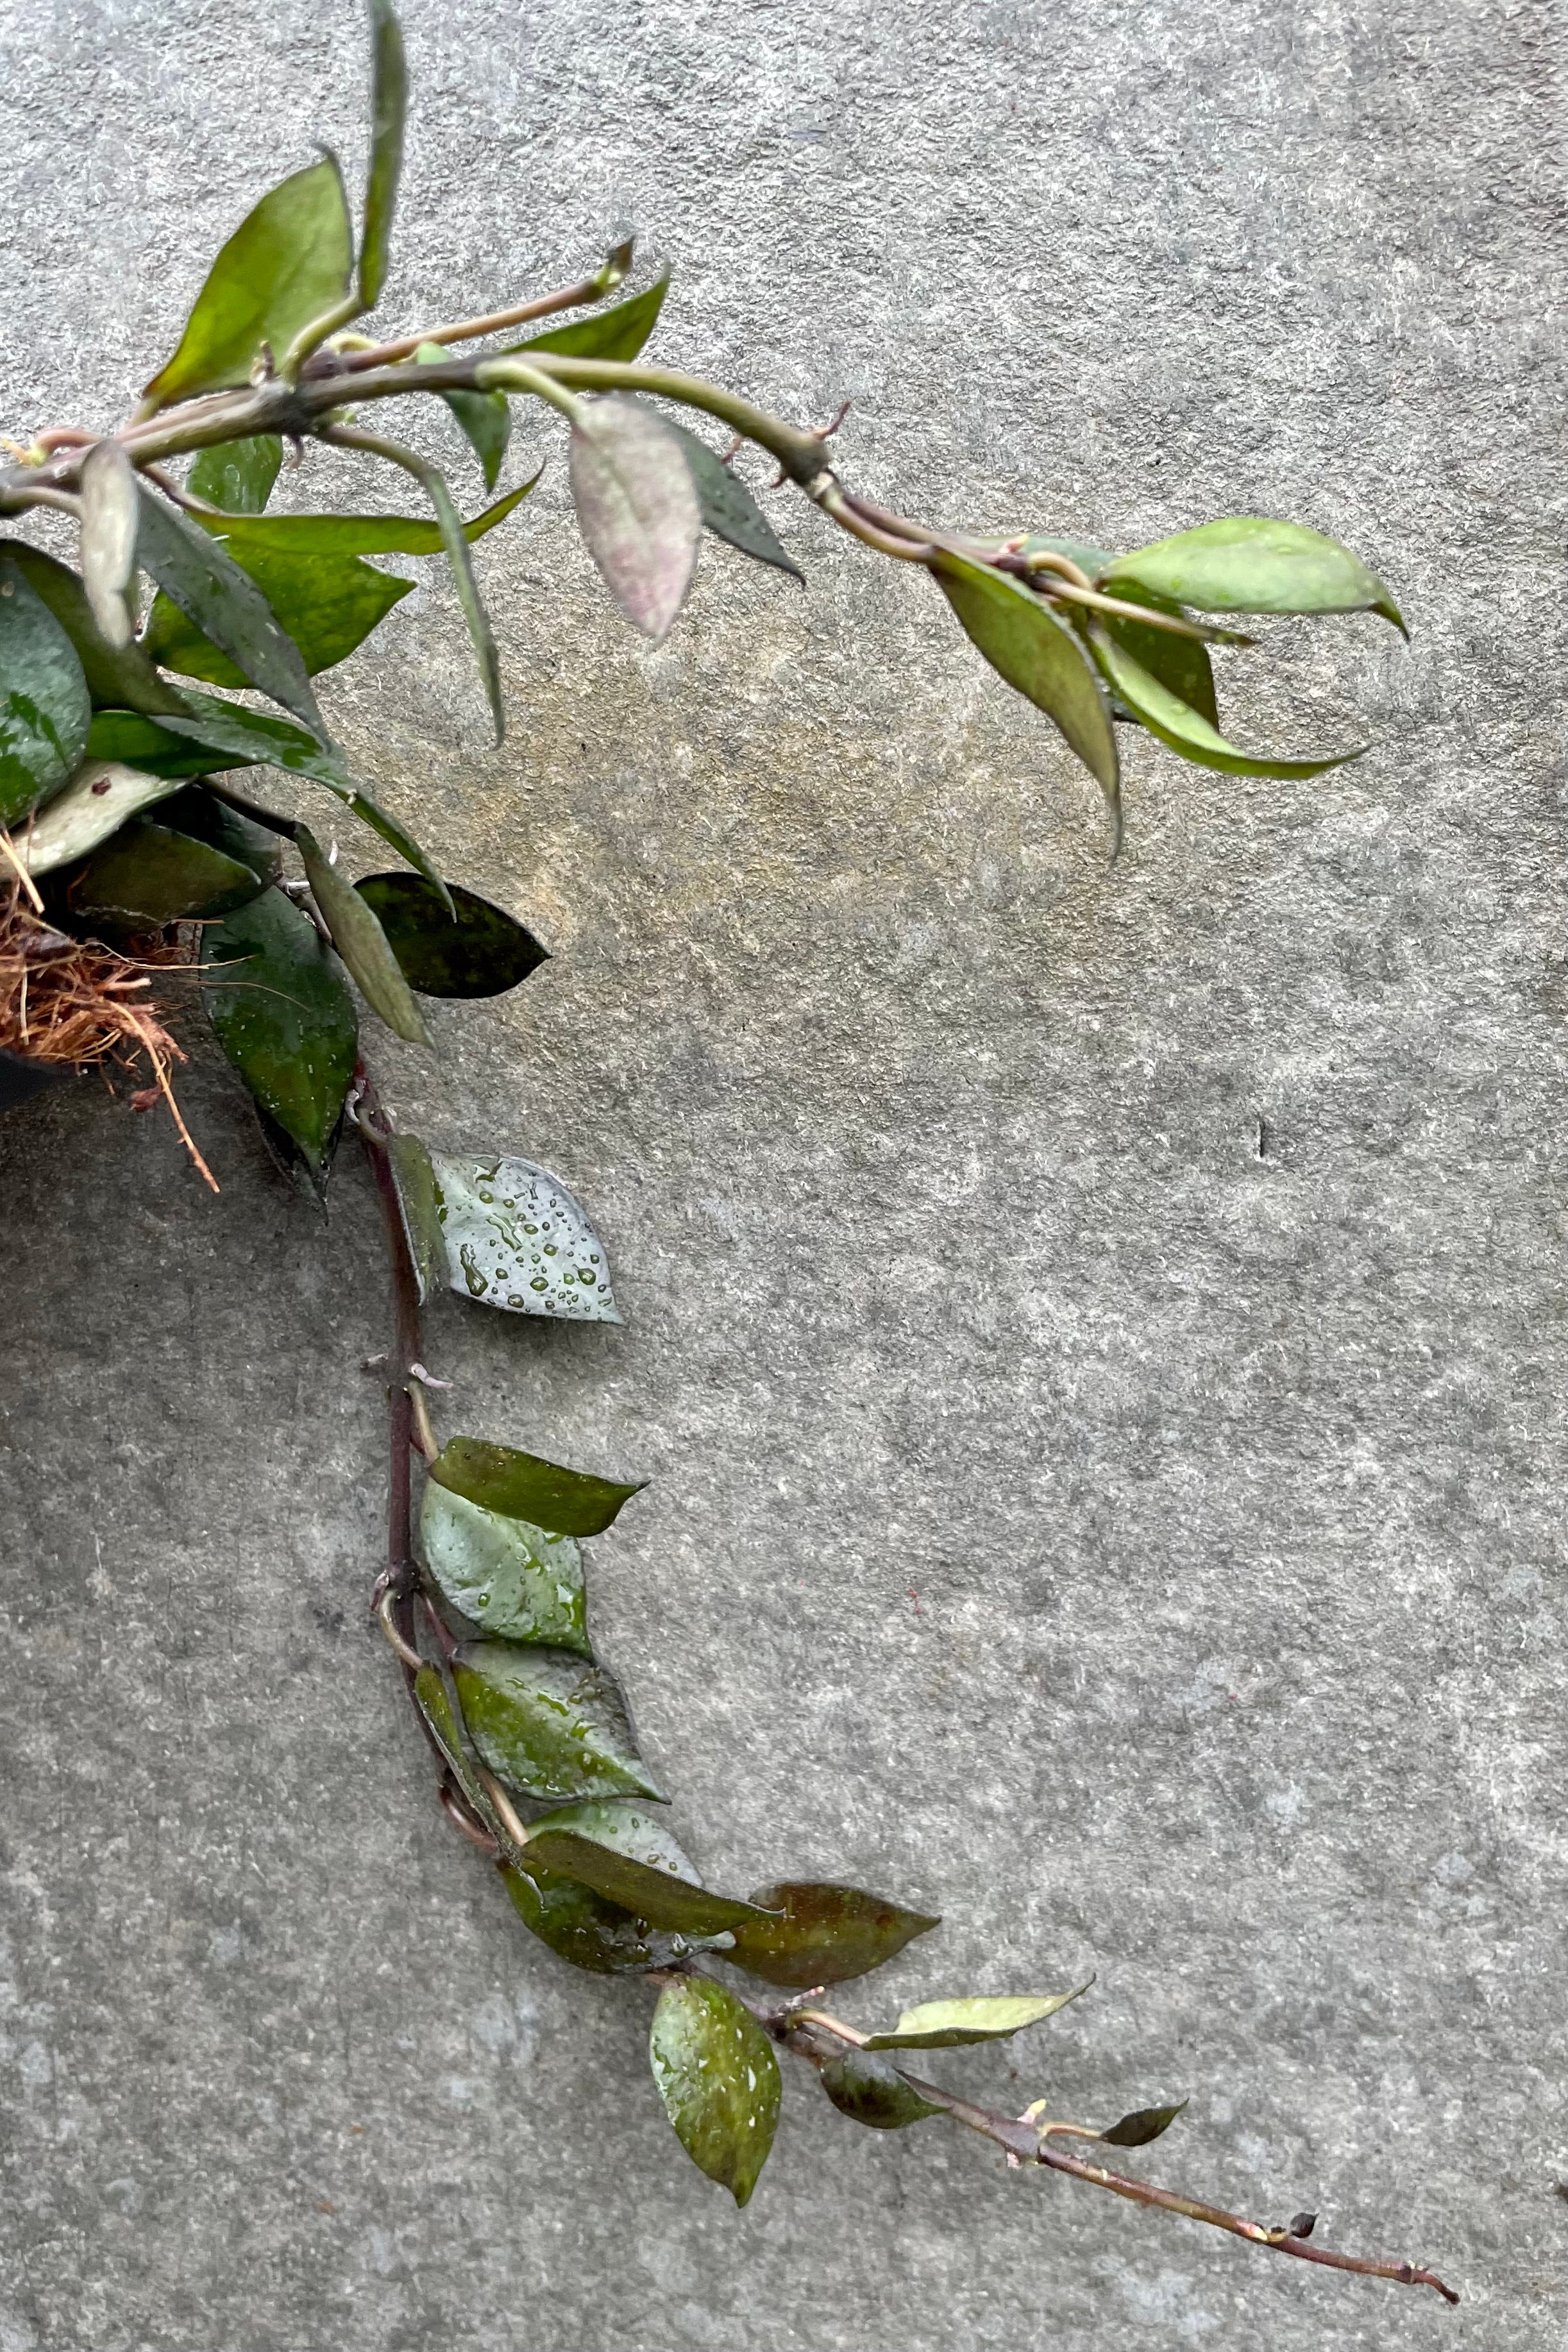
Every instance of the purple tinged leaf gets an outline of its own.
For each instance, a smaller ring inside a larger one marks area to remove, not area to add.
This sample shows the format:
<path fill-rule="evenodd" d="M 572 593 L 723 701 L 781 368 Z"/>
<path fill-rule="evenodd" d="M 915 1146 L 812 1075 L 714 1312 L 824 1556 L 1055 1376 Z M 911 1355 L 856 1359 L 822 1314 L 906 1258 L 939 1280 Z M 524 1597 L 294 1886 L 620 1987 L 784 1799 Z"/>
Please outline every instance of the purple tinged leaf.
<path fill-rule="evenodd" d="M 1147 2145 L 1164 2134 L 1184 2111 L 1187 2104 L 1185 2100 L 1173 2105 L 1148 2108 L 1131 2112 L 1097 2137 L 1105 2144 L 1131 2147 Z"/>
<path fill-rule="evenodd" d="M 702 529 L 701 506 L 680 441 L 664 421 L 634 401 L 613 397 L 584 404 L 570 440 L 570 479 L 582 536 L 612 593 L 633 625 L 657 643 L 671 628 L 689 589 Z"/>
<path fill-rule="evenodd" d="M 835 1983 L 863 1975 L 894 1958 L 909 1941 L 940 1924 L 936 1916 L 916 1913 L 849 1885 L 833 1883 L 784 1883 L 756 1889 L 748 1899 L 762 1911 L 776 1915 L 737 1930 L 733 1960 L 767 1982 L 795 1988 Z"/>

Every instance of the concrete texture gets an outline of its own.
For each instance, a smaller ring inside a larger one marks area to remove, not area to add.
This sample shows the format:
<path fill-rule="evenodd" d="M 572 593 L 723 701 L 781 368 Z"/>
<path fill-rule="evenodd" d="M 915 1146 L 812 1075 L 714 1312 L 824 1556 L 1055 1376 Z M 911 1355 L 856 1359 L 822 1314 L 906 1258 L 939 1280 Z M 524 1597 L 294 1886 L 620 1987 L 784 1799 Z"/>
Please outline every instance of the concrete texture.
<path fill-rule="evenodd" d="M 377 1549 L 382 1301 L 368 1188 L 347 1161 L 324 1224 L 273 1177 L 223 1069 L 199 1053 L 183 1098 L 225 1189 L 210 1200 L 162 1122 L 80 1089 L 5 1120 L 7 1438 L 2 2352 L 911 2352 L 1022 2347 L 1556 2352 L 1564 2320 L 1563 1400 L 1562 477 L 1562 182 L 1555 11 L 1495 0 L 896 5 L 409 4 L 418 110 L 391 320 L 413 324 L 573 270 L 626 215 L 678 272 L 659 348 L 813 420 L 853 395 L 842 461 L 873 494 L 974 526 L 1056 528 L 1124 547 L 1217 512 L 1281 511 L 1343 534 L 1387 572 L 1416 631 L 1280 629 L 1222 684 L 1235 730 L 1283 745 L 1377 737 L 1366 761 L 1306 784 L 1238 784 L 1134 747 L 1124 858 L 1054 736 L 980 669 L 932 592 L 774 501 L 810 573 L 805 593 L 711 550 L 683 628 L 653 654 L 615 621 L 569 524 L 559 461 L 526 517 L 485 546 L 516 730 L 496 754 L 448 591 L 434 580 L 329 687 L 329 714 L 400 812 L 548 937 L 556 961 L 499 1007 L 438 1012 L 439 1055 L 385 1051 L 388 1090 L 434 1141 L 517 1148 L 557 1167 L 598 1212 L 627 1330 L 527 1327 L 445 1307 L 430 1335 L 458 1425 L 654 1481 L 591 1559 L 594 1621 L 695 1854 L 727 1886 L 798 1870 L 854 1877 L 946 1914 L 945 1929 L 842 2006 L 868 2022 L 920 1996 L 1099 1980 L 1091 1997 L 1010 2053 L 942 2061 L 949 2080 L 1096 2116 L 1190 2092 L 1189 2115 L 1139 2168 L 1277 2221 L 1310 2205 L 1332 2242 L 1428 2257 L 1464 2289 L 1465 2306 L 1291 2265 L 1067 2185 L 1017 2175 L 940 2125 L 883 2138 L 792 2082 L 775 2158 L 744 2216 L 687 2165 L 656 2110 L 639 1990 L 579 1979 L 525 1937 L 485 1868 L 445 1829 L 364 1599 Z M 362 41 L 347 1 L 73 0 L 6 5 L 1 156 L 8 300 L 0 422 L 108 424 L 172 339 L 204 260 L 258 187 L 331 137 L 358 169 Z"/>

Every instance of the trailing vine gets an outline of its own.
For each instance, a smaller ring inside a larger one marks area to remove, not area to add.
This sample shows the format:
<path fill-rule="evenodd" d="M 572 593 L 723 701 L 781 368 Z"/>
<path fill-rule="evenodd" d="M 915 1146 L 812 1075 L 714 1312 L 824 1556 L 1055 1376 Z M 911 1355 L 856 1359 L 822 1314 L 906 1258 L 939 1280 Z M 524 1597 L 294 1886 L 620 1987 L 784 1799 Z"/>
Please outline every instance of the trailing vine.
<path fill-rule="evenodd" d="M 444 551 L 501 740 L 500 666 L 469 549 L 523 503 L 539 474 L 497 498 L 518 400 L 566 421 L 570 491 L 585 543 L 622 611 L 655 641 L 679 615 L 705 530 L 756 562 L 802 576 L 733 460 L 748 446 L 849 537 L 928 576 L 990 667 L 1048 717 L 1102 787 L 1117 841 L 1122 823 L 1119 726 L 1144 730 L 1196 764 L 1247 776 L 1310 777 L 1356 751 L 1282 760 L 1241 751 L 1220 732 L 1210 647 L 1249 646 L 1237 615 L 1374 611 L 1404 626 L 1387 589 L 1350 550 L 1299 524 L 1219 520 L 1120 555 L 1026 530 L 994 540 L 897 514 L 847 486 L 832 456 L 833 425 L 804 430 L 723 387 L 643 359 L 665 297 L 664 278 L 626 295 L 631 243 L 559 290 L 388 341 L 356 330 L 385 287 L 407 96 L 402 37 L 389 0 L 371 0 L 375 125 L 358 249 L 336 159 L 310 163 L 263 196 L 217 255 L 176 348 L 118 432 L 57 426 L 6 446 L 0 512 L 67 521 L 77 563 L 25 537 L 0 541 L 0 844 L 12 873 L 0 929 L 0 1089 L 19 1100 L 54 1067 L 139 1056 L 177 1118 L 171 1071 L 181 1052 L 150 992 L 182 959 L 281 1164 L 319 1192 L 349 1129 L 366 1150 L 381 1205 L 395 1314 L 387 1358 L 389 1537 L 371 1605 L 402 1670 L 447 1819 L 497 1870 L 522 1923 L 563 1962 L 650 1986 L 652 2069 L 667 2116 L 692 2160 L 745 2204 L 767 2159 L 779 2112 L 779 2052 L 805 2063 L 846 2118 L 883 2130 L 945 2116 L 1030 2166 L 1200 2222 L 1301 2262 L 1456 2294 L 1429 2269 L 1323 2246 L 1310 2212 L 1268 2226 L 1103 2165 L 1082 2145 L 1136 2149 L 1164 2134 L 1182 2106 L 1153 2105 L 1098 2127 L 1030 2105 L 1017 2116 L 986 2109 L 925 2075 L 924 2053 L 1009 2040 L 1087 1991 L 932 1999 L 869 2031 L 823 2005 L 830 1986 L 865 1976 L 940 1923 L 876 1894 L 831 1883 L 771 1883 L 741 1898 L 708 1889 L 674 1837 L 619 1685 L 590 1639 L 582 1550 L 638 1490 L 460 1432 L 438 1440 L 423 1313 L 443 1289 L 507 1312 L 618 1321 L 606 1256 L 580 1202 L 551 1173 L 513 1154 L 438 1155 L 399 1129 L 368 1065 L 354 992 L 401 1038 L 431 1045 L 421 999 L 484 999 L 522 983 L 546 951 L 514 916 L 444 879 L 438 861 L 355 777 L 325 725 L 311 678 L 350 655 L 412 585 L 366 559 Z M 298 462 L 312 443 L 399 469 L 418 486 L 427 515 L 269 513 L 287 444 Z M 323 788 L 404 861 L 351 882 L 313 827 L 235 778 L 268 768 Z M 440 467 L 362 421 L 390 399 L 443 403 L 466 438 L 493 502 L 466 522 Z M 670 411 L 722 426 L 722 452 Z M 503 340 L 562 311 L 571 321 Z"/>

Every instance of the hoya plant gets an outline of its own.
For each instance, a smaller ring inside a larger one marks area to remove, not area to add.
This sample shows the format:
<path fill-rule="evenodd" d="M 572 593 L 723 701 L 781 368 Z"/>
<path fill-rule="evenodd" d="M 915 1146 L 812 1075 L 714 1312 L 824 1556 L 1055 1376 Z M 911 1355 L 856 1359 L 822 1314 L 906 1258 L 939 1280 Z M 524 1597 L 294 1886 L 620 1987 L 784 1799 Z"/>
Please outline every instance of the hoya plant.
<path fill-rule="evenodd" d="M 57 1069 L 112 1057 L 138 1065 L 178 1118 L 170 1071 L 181 1050 L 152 999 L 167 966 L 190 970 L 217 1039 L 283 1166 L 320 1193 L 346 1139 L 366 1151 L 381 1201 L 395 1322 L 386 1365 L 389 1500 L 386 1559 L 371 1598 L 432 1759 L 434 1796 L 550 1959 L 651 1992 L 653 2083 L 685 2154 L 744 2206 L 767 2162 L 780 2109 L 780 2053 L 806 2064 L 840 2116 L 881 2131 L 945 2116 L 999 2146 L 1007 2157 L 1306 2263 L 1454 2294 L 1428 2269 L 1322 2244 L 1311 2211 L 1266 2226 L 1108 2166 L 1100 2151 L 1141 2148 L 1176 2121 L 1174 2099 L 1100 2124 L 1032 2100 L 1019 2115 L 989 2111 L 929 2074 L 929 2054 L 1029 2034 L 1087 1988 L 977 1994 L 947 1985 L 895 2018 L 854 2025 L 825 2005 L 829 1987 L 865 1977 L 939 1923 L 876 1891 L 768 1878 L 742 1895 L 709 1888 L 684 1849 L 588 1618 L 583 1551 L 638 1489 L 463 1430 L 438 1438 L 423 1312 L 444 1293 L 507 1314 L 618 1321 L 606 1255 L 569 1187 L 499 1139 L 440 1154 L 400 1127 L 370 1067 L 377 1024 L 428 1048 L 423 1000 L 486 999 L 525 983 L 546 950 L 515 915 L 444 877 L 439 848 L 404 829 L 333 743 L 312 679 L 353 655 L 412 585 L 372 559 L 445 553 L 499 739 L 505 725 L 496 646 L 469 551 L 491 530 L 521 527 L 538 472 L 498 495 L 518 404 L 559 435 L 579 527 L 612 599 L 646 637 L 661 640 L 679 616 L 705 536 L 798 581 L 801 572 L 734 460 L 749 449 L 851 538 L 928 581 L 933 630 L 955 619 L 982 658 L 1052 724 L 1098 782 L 1119 835 L 1122 742 L 1147 734 L 1197 765 L 1249 777 L 1308 777 L 1357 753 L 1264 758 L 1221 731 L 1209 648 L 1248 646 L 1247 615 L 1376 613 L 1403 626 L 1389 591 L 1351 550 L 1299 523 L 1217 520 L 1120 553 L 1024 526 L 999 539 L 889 511 L 844 482 L 826 429 L 785 422 L 736 392 L 645 357 L 666 299 L 663 276 L 635 290 L 631 243 L 561 289 L 384 340 L 363 331 L 385 288 L 406 108 L 404 48 L 390 0 L 372 0 L 373 131 L 357 243 L 338 161 L 310 161 L 262 196 L 216 255 L 178 342 L 117 432 L 58 426 L 7 445 L 0 510 L 47 528 L 0 540 L 0 839 L 9 879 L 0 938 L 0 1073 L 14 1101 Z M 319 444 L 408 478 L 414 512 L 270 510 L 280 471 Z M 393 403 L 444 403 L 465 437 L 488 501 L 469 518 L 442 469 L 380 425 Z M 352 819 L 398 861 L 350 882 L 331 835 Z"/>

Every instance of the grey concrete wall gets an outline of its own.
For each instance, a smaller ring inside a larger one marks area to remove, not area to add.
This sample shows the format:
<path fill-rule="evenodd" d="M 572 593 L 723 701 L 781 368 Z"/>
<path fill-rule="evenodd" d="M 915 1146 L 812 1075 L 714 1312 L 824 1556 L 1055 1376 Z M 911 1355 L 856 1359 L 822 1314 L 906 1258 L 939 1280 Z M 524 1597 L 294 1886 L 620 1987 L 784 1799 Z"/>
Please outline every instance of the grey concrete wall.
<path fill-rule="evenodd" d="M 597 1208 L 630 1320 L 624 1333 L 517 1327 L 447 1307 L 431 1337 L 458 1424 L 654 1481 L 593 1559 L 595 1621 L 694 1851 L 721 1885 L 795 1870 L 856 1877 L 945 1912 L 944 1930 L 843 2006 L 868 2021 L 904 1997 L 1100 1980 L 1031 2042 L 947 2068 L 1000 2100 L 1051 2094 L 1089 2116 L 1192 2094 L 1145 2172 L 1279 2221 L 1311 2205 L 1332 2242 L 1439 2262 L 1466 2305 L 1304 2270 L 1061 2184 L 1018 2175 L 936 2125 L 891 2139 L 853 2130 L 798 2083 L 758 2200 L 741 2217 L 685 2163 L 655 2105 L 639 1990 L 577 1978 L 531 1943 L 431 1803 L 425 1759 L 361 1608 L 377 1547 L 380 1398 L 357 1367 L 385 1332 L 371 1201 L 349 1164 L 323 1224 L 272 1176 L 224 1070 L 199 1051 L 182 1094 L 224 1191 L 209 1199 L 158 1117 L 137 1120 L 92 1085 L 5 1122 L 6 1503 L 0 2348 L 20 2352 L 956 2352 L 1002 2346 L 1545 2352 L 1563 2340 L 1563 1130 L 1561 126 L 1552 10 L 1479 0 L 900 5 L 409 0 L 418 110 L 392 319 L 417 324 L 575 267 L 624 215 L 678 270 L 661 347 L 810 420 L 853 396 L 842 460 L 873 493 L 970 525 L 1052 527 L 1125 546 L 1218 511 L 1283 511 L 1346 536 L 1396 583 L 1416 639 L 1343 623 L 1226 670 L 1235 729 L 1279 744 L 1376 736 L 1367 761 L 1308 784 L 1241 784 L 1133 751 L 1127 854 L 1113 870 L 1092 784 L 972 658 L 932 592 L 779 506 L 810 572 L 804 594 L 711 551 L 679 635 L 649 653 L 612 615 L 566 515 L 560 470 L 481 563 L 500 623 L 515 734 L 495 753 L 448 591 L 434 580 L 330 686 L 329 715 L 398 810 L 547 935 L 556 961 L 498 1008 L 438 1012 L 439 1054 L 384 1053 L 392 1095 L 437 1143 L 498 1141 L 556 1166 Z M 363 51 L 349 4 L 6 0 L 0 160 L 8 293 L 0 423 L 110 422 L 173 335 L 205 257 L 261 184 L 332 137 L 358 167 Z"/>

